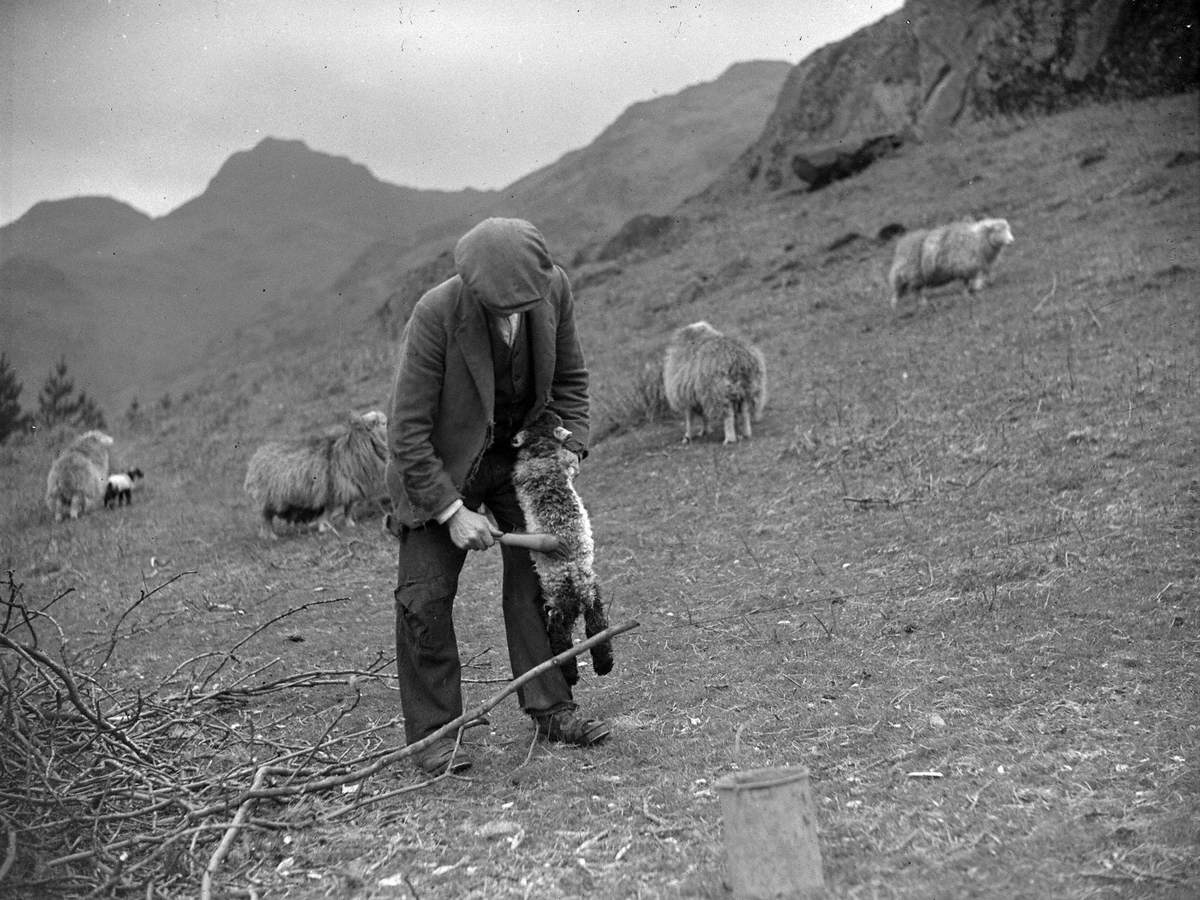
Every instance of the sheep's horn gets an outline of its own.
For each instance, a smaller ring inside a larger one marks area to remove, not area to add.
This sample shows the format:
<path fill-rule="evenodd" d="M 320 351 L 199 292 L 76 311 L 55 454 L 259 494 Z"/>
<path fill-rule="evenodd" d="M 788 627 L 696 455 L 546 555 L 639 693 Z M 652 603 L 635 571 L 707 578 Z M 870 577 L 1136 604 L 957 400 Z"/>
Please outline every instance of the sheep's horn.
<path fill-rule="evenodd" d="M 505 533 L 498 538 L 499 542 L 508 546 L 519 547 L 546 553 L 551 553 L 559 550 L 559 541 L 554 535 L 546 534 Z"/>

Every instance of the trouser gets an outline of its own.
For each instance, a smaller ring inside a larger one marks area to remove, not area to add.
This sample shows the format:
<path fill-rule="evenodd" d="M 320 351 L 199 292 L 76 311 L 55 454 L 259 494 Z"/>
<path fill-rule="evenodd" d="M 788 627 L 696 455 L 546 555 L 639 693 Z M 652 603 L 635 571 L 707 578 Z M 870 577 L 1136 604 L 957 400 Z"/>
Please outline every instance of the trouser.
<path fill-rule="evenodd" d="M 453 545 L 446 526 L 434 523 L 420 528 L 403 529 L 400 539 L 395 625 L 399 686 L 407 742 L 416 742 L 462 714 L 461 667 L 452 613 L 460 574 L 468 552 Z M 515 678 L 553 656 L 542 612 L 541 588 L 528 550 L 501 545 L 503 567 L 502 608 L 512 673 Z M 522 530 L 525 523 L 511 479 L 514 455 L 507 451 L 489 451 L 463 492 L 465 505 L 476 511 L 485 503 L 503 531 Z M 559 667 L 553 667 L 518 690 L 519 704 L 527 713 L 536 714 L 574 708 L 571 689 Z"/>

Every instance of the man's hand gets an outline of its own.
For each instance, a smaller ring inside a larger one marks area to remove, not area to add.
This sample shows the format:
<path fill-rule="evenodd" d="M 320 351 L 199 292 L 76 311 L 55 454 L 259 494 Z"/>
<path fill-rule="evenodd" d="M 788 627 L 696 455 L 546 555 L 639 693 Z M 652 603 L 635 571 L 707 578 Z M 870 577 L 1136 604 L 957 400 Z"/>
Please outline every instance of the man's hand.
<path fill-rule="evenodd" d="M 493 545 L 502 532 L 494 527 L 488 518 L 463 506 L 456 511 L 446 522 L 451 540 L 460 550 L 485 550 Z"/>

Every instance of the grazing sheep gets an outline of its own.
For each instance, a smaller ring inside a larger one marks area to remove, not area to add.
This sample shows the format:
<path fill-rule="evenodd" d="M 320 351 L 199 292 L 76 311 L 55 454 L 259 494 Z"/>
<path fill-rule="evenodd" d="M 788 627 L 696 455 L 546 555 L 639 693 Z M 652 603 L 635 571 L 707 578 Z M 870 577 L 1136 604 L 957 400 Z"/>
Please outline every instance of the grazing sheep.
<path fill-rule="evenodd" d="M 892 291 L 891 304 L 894 310 L 907 291 L 939 286 L 961 279 L 970 294 L 982 289 L 993 265 L 1004 248 L 1014 240 L 1009 224 L 1005 219 L 989 218 L 974 222 L 961 222 L 942 226 L 929 230 L 915 230 L 904 235 L 897 244 L 889 276 Z"/>
<path fill-rule="evenodd" d="M 593 566 L 594 546 L 589 517 L 573 483 L 578 471 L 578 457 L 563 445 L 570 434 L 556 414 L 546 411 L 513 438 L 513 444 L 519 449 L 512 478 L 528 532 L 552 534 L 558 541 L 558 550 L 552 553 L 530 551 L 542 589 L 544 610 L 552 653 L 558 654 L 572 647 L 572 630 L 581 613 L 584 617 L 585 635 L 590 637 L 606 629 L 608 624 Z M 611 672 L 614 663 L 611 642 L 605 641 L 591 648 L 592 667 L 598 676 Z M 573 659 L 561 667 L 569 684 L 578 682 L 577 662 Z"/>
<path fill-rule="evenodd" d="M 104 494 L 109 465 L 109 449 L 113 443 L 113 438 L 102 431 L 90 430 L 75 438 L 54 461 L 48 473 L 46 503 L 56 522 L 60 522 L 66 513 L 74 520 L 87 511 L 89 505 L 93 506 L 100 502 Z"/>
<path fill-rule="evenodd" d="M 767 398 L 765 360 L 761 351 L 743 340 L 723 335 L 704 320 L 675 330 L 666 349 L 663 367 L 663 384 L 667 402 L 672 410 L 684 416 L 685 442 L 705 434 L 711 424 L 723 420 L 725 444 L 735 443 L 739 437 L 751 438 L 751 421 L 760 420 Z M 693 435 L 693 417 L 700 415 L 700 430 Z"/>
<path fill-rule="evenodd" d="M 335 530 L 329 517 L 331 512 L 340 506 L 347 525 L 355 526 L 351 513 L 352 503 L 381 492 L 387 448 L 386 440 L 387 416 L 381 411 L 372 411 L 360 416 L 352 416 L 348 424 L 316 437 L 264 443 L 250 458 L 243 488 L 261 509 L 260 537 L 274 539 L 273 519 L 277 517 L 292 524 L 317 522 L 318 531 Z"/>
<path fill-rule="evenodd" d="M 114 506 L 131 505 L 132 492 L 134 481 L 145 476 L 140 468 L 134 468 L 122 473 L 109 474 L 104 495 L 104 505 L 107 509 L 112 502 Z"/>

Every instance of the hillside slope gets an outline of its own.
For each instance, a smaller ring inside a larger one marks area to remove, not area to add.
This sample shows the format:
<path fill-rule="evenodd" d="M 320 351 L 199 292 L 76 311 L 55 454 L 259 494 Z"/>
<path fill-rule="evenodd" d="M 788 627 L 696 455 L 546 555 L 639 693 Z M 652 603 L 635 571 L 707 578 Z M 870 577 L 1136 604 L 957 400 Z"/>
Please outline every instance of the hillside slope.
<path fill-rule="evenodd" d="M 822 192 L 772 195 L 709 211 L 663 252 L 630 254 L 577 292 L 579 318 L 601 431 L 577 484 L 591 514 L 610 620 L 641 625 L 616 641 L 617 671 L 598 679 L 585 667 L 577 695 L 587 712 L 613 722 L 613 740 L 588 752 L 539 745 L 511 699 L 468 735 L 477 764 L 468 777 L 420 785 L 404 759 L 365 780 L 271 806 L 271 828 L 244 830 L 216 879 L 290 898 L 393 896 L 399 883 L 424 898 L 728 897 L 718 779 L 753 767 L 806 766 L 831 898 L 1176 898 L 1200 893 L 1198 607 L 1200 306 L 1200 131 L 1194 95 L 1085 107 L 1043 119 L 980 123 L 941 143 L 911 147 Z M 213 373 L 191 393 L 117 431 L 117 465 L 136 463 L 148 474 L 131 507 L 54 527 L 39 500 L 52 446 L 28 442 L 0 454 L 0 553 L 34 614 L 9 616 L 11 637 L 57 657 L 56 625 L 71 639 L 69 659 L 113 697 L 150 716 L 170 696 L 199 697 L 206 688 L 242 689 L 178 729 L 133 731 L 139 748 L 170 760 L 141 782 L 170 797 L 174 771 L 229 802 L 204 828 L 163 806 L 118 826 L 158 837 L 128 848 L 121 871 L 75 831 L 23 830 L 9 878 L 69 897 L 110 876 L 133 892 L 152 876 L 161 894 L 190 897 L 256 770 L 268 757 L 326 774 L 397 748 L 402 741 L 390 656 L 396 545 L 367 514 L 360 530 L 260 543 L 255 511 L 238 488 L 250 453 L 265 438 L 315 433 L 352 410 L 386 405 L 393 347 L 369 330 Z M 670 329 L 701 318 L 757 341 L 767 358 L 773 396 L 751 442 L 682 444 L 675 418 L 643 422 L 630 399 Z M 892 246 L 876 237 L 883 224 L 917 227 L 980 213 L 1007 216 L 1017 238 L 975 300 L 948 286 L 905 315 L 891 313 L 883 280 Z M 470 705 L 493 695 L 507 675 L 495 554 L 471 555 L 455 612 Z M 21 700 L 45 706 L 22 735 L 48 741 L 68 728 L 64 696 L 32 678 Z M 32 796 L 79 779 L 42 777 L 45 765 L 95 745 L 84 739 L 49 755 L 24 784 Z M 82 807 L 101 840 L 116 790 Z M 19 825 L 59 806 L 14 809 Z M 180 851 L 159 854 L 177 828 Z"/>

